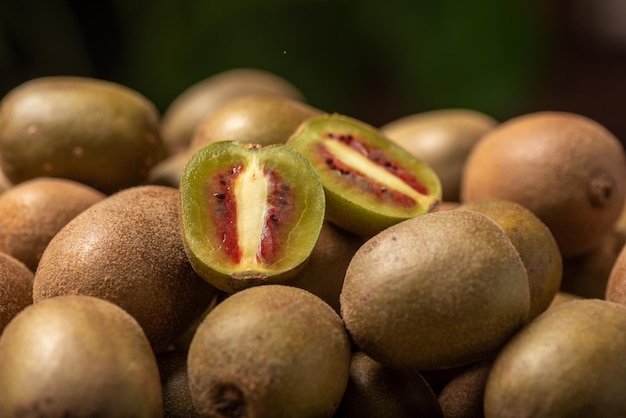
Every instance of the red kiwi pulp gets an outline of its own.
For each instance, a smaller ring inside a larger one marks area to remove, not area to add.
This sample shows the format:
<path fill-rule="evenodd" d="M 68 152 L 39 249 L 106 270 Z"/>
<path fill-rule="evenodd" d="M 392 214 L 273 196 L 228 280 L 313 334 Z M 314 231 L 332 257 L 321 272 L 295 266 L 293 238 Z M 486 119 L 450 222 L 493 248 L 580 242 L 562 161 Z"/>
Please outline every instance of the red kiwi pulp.
<path fill-rule="evenodd" d="M 432 211 L 441 200 L 441 184 L 436 174 L 430 167 L 384 136 L 372 126 L 347 116 L 333 114 L 311 118 L 304 122 L 286 143 L 309 158 L 318 173 L 325 189 L 327 201 L 327 219 L 339 226 L 367 238 L 400 221 Z"/>
<path fill-rule="evenodd" d="M 285 144 L 263 147 L 230 141 L 223 141 L 203 147 L 192 156 L 185 167 L 181 181 L 182 228 L 187 254 L 196 271 L 215 287 L 230 293 L 256 284 L 281 283 L 298 273 L 312 252 L 320 232 L 324 218 L 325 198 L 322 186 L 317 175 L 307 160 Z"/>

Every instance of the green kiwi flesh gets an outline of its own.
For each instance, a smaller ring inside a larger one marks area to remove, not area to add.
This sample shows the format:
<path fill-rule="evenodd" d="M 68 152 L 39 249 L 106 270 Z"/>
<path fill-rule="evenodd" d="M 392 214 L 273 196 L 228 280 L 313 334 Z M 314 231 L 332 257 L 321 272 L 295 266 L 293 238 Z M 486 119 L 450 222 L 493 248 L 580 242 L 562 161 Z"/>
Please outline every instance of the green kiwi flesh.
<path fill-rule="evenodd" d="M 304 265 L 314 248 L 324 221 L 325 198 L 322 186 L 316 173 L 306 159 L 294 150 L 284 145 L 262 147 L 230 141 L 223 141 L 203 147 L 192 156 L 185 167 L 180 186 L 182 229 L 187 255 L 193 266 L 204 279 L 219 289 L 231 293 L 253 285 L 273 283 L 283 283 L 296 275 Z"/>
<path fill-rule="evenodd" d="M 325 191 L 327 200 L 327 220 L 343 228 L 365 237 L 370 237 L 385 228 L 406 219 L 432 211 L 441 200 L 441 184 L 436 174 L 430 167 L 384 136 L 373 127 L 359 120 L 344 115 L 332 114 L 311 118 L 303 122 L 287 143 L 308 158 L 319 175 Z"/>

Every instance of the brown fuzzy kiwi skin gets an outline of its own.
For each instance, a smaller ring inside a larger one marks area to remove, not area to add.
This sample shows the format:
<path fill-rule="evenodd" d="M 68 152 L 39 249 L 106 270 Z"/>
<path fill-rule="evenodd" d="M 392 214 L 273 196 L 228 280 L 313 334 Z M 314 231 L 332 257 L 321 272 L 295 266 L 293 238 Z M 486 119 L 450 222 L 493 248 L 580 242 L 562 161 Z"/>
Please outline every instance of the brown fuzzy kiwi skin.
<path fill-rule="evenodd" d="M 32 290 L 34 274 L 20 261 L 8 254 L 0 252 L 0 335 L 11 320 L 21 311 L 33 303 Z"/>
<path fill-rule="evenodd" d="M 368 417 L 387 418 L 413 418 L 417 417 L 432 418 L 444 417 L 436 396 L 424 378 L 417 371 L 401 370 L 387 367 L 376 361 L 359 350 L 352 355 L 349 381 L 341 403 L 334 418 L 364 418 Z"/>
<path fill-rule="evenodd" d="M 162 397 L 157 364 L 150 346 L 139 324 L 127 313 L 112 303 L 87 296 L 70 295 L 49 299 L 32 305 L 20 312 L 6 328 L 0 339 L 0 417 L 134 417 L 157 418 L 163 415 Z"/>
<path fill-rule="evenodd" d="M 442 409 L 444 418 L 484 418 L 484 410 L 483 406 L 484 392 L 488 376 L 494 359 L 490 358 L 471 365 L 449 381 L 442 389 L 438 397 L 438 401 Z"/>
<path fill-rule="evenodd" d="M 200 122 L 227 101 L 243 95 L 256 94 L 272 94 L 297 100 L 304 101 L 304 97 L 301 91 L 289 81 L 277 74 L 255 68 L 235 68 L 214 74 L 191 85 L 176 96 L 164 112 L 161 122 L 161 128 L 163 139 L 170 155 L 180 152 L 188 148 L 196 128 Z"/>
<path fill-rule="evenodd" d="M 461 191 L 461 201 L 466 202 L 489 198 L 499 198 L 516 201 L 531 210 L 551 229 L 564 259 L 587 252 L 598 246 L 603 236 L 613 228 L 622 210 L 626 193 L 626 159 L 623 146 L 613 134 L 600 124 L 584 116 L 566 112 L 543 111 L 518 116 L 502 123 L 481 138 L 470 153 L 464 170 Z"/>
<path fill-rule="evenodd" d="M 268 284 L 245 289 L 229 296 L 215 307 L 199 326 L 189 348 L 188 363 L 189 384 L 193 402 L 200 415 L 225 418 L 298 417 L 331 417 L 338 407 L 348 382 L 351 354 L 349 340 L 340 318 L 326 303 L 308 291 L 290 286 Z"/>
<path fill-rule="evenodd" d="M 531 320 L 547 308 L 560 288 L 563 274 L 563 261 L 557 244 L 550 230 L 538 217 L 525 207 L 515 202 L 501 199 L 488 199 L 461 204 L 460 209 L 475 210 L 488 216 L 502 228 L 518 251 L 527 271 L 530 289 L 530 307 L 528 320 Z"/>
<path fill-rule="evenodd" d="M 286 284 L 307 290 L 316 295 L 326 302 L 339 314 L 340 309 L 339 298 L 342 288 L 346 270 L 352 258 L 360 246 L 364 243 L 364 239 L 352 233 L 325 221 L 323 225 L 317 242 L 303 269 Z"/>
<path fill-rule="evenodd" d="M 102 298 L 117 304 L 130 313 L 139 322 L 156 352 L 161 352 L 181 333 L 186 330 L 211 302 L 216 290 L 203 280 L 192 268 L 186 256 L 180 232 L 180 221 L 178 207 L 179 191 L 172 187 L 146 185 L 126 189 L 108 197 L 87 209 L 67 224 L 48 244 L 35 274 L 33 297 L 36 302 L 55 296 L 67 294 L 83 294 Z"/>
<path fill-rule="evenodd" d="M 604 295 L 604 299 L 626 305 L 626 246 L 623 245 L 617 254 L 617 256 L 610 270 L 605 289 Z"/>
<path fill-rule="evenodd" d="M 191 140 L 188 151 L 193 152 L 209 144 L 220 141 L 233 141 L 256 144 L 264 146 L 280 143 L 285 143 L 302 122 L 309 118 L 323 114 L 322 111 L 303 102 L 285 97 L 265 94 L 251 94 L 229 100 L 201 121 L 198 125 Z"/>
<path fill-rule="evenodd" d="M 172 350 L 159 354 L 156 358 L 159 369 L 160 379 L 163 395 L 163 401 L 164 417 L 169 418 L 199 418 L 200 416 L 193 406 L 189 389 L 187 367 L 187 356 L 188 352 L 185 350 Z"/>
<path fill-rule="evenodd" d="M 45 248 L 54 235 L 66 224 L 77 215 L 89 207 L 105 198 L 105 194 L 87 185 L 68 179 L 44 177 L 40 177 L 17 184 L 0 196 L 0 251 L 10 254 L 23 262 L 34 272 Z"/>
<path fill-rule="evenodd" d="M 494 118 L 484 113 L 472 109 L 454 108 L 447 108 L 421 112 L 405 116 L 390 122 L 380 127 L 381 132 L 393 141 L 407 149 L 410 153 L 419 158 L 432 167 L 442 182 L 443 201 L 460 201 L 460 185 L 465 162 L 471 150 L 478 140 L 498 123 Z"/>
<path fill-rule="evenodd" d="M 151 167 L 166 155 L 159 130 L 159 113 L 155 105 L 137 91 L 113 82 L 86 77 L 66 76 L 45 76 L 30 80 L 16 87 L 5 96 L 0 103 L 0 164 L 7 178 L 14 184 L 36 177 L 46 176 L 67 178 L 87 184 L 109 195 L 124 188 L 138 185 L 144 182 Z"/>
<path fill-rule="evenodd" d="M 620 304 L 600 299 L 581 299 L 563 303 L 546 311 L 517 333 L 497 355 L 486 383 L 484 405 L 486 418 L 531 417 L 535 418 L 594 417 L 617 417 L 626 415 L 626 399 L 623 395 L 626 364 L 623 360 L 626 347 L 626 307 Z"/>
<path fill-rule="evenodd" d="M 392 367 L 419 370 L 430 370 L 456 367 L 483 359 L 501 347 L 527 320 L 530 298 L 526 270 L 517 251 L 502 229 L 486 215 L 474 211 L 451 210 L 430 213 L 404 221 L 389 228 L 370 239 L 357 251 L 347 270 L 340 299 L 342 317 L 351 336 L 359 348 L 374 359 Z"/>

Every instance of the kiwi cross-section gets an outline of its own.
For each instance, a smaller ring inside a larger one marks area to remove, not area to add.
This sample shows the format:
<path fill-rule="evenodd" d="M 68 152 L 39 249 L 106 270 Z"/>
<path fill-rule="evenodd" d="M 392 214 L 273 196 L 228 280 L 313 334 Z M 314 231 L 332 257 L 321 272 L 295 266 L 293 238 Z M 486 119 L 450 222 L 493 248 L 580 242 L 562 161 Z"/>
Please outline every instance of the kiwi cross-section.
<path fill-rule="evenodd" d="M 324 220 L 325 206 L 324 190 L 316 172 L 308 161 L 296 151 L 284 145 L 261 146 L 230 141 L 221 141 L 204 147 L 194 153 L 185 166 L 181 180 L 182 231 L 188 257 L 192 265 L 205 280 L 222 290 L 231 293 L 258 284 L 283 283 L 296 275 L 308 259 L 317 241 Z"/>
<path fill-rule="evenodd" d="M 431 167 L 381 134 L 377 129 L 357 119 L 337 114 L 327 114 L 304 121 L 286 144 L 302 153 L 312 164 L 321 179 L 327 198 L 326 216 L 329 221 L 343 228 L 362 236 L 369 237 L 398 222 L 432 211 L 441 200 L 442 193 L 440 180 Z"/>

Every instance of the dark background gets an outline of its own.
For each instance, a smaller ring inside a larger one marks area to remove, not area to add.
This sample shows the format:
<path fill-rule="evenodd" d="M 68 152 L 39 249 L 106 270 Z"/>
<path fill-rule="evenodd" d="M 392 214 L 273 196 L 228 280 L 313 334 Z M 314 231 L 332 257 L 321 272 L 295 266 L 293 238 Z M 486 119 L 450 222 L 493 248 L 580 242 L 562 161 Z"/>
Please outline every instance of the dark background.
<path fill-rule="evenodd" d="M 626 0 L 382 0 L 220 0 L 192 0 L 170 1 L 126 0 L 90 1 L 0 0 L 0 97 L 23 81 L 43 75 L 84 75 L 115 81 L 138 90 L 164 111 L 176 95 L 195 82 L 226 69 L 241 67 L 263 68 L 284 77 L 301 89 L 310 103 L 327 111 L 339 112 L 379 125 L 410 113 L 448 107 L 466 107 L 485 112 L 501 120 L 534 110 L 565 110 L 580 113 L 601 122 L 623 141 L 626 137 Z"/>

